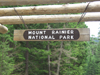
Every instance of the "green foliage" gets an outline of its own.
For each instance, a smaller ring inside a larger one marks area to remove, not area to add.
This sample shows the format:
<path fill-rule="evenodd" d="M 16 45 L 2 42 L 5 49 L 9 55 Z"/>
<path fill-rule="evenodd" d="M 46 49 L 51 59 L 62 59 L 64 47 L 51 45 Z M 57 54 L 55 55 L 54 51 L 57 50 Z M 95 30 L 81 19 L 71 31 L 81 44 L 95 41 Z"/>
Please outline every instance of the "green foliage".
<path fill-rule="evenodd" d="M 0 42 L 0 75 L 11 75 L 12 71 L 13 73 L 14 68 L 13 65 L 14 67 L 14 62 L 13 57 L 9 57 L 9 52 L 14 49 L 10 48 L 9 47 L 7 40 L 8 41 L 7 39 L 6 41 L 4 37 L 6 37 L 4 36 L 9 37 L 5 35 L 6 36 L 2 35 L 2 37 L 0 34 L 1 39 L 3 36 L 3 40 L 1 41 Z"/>

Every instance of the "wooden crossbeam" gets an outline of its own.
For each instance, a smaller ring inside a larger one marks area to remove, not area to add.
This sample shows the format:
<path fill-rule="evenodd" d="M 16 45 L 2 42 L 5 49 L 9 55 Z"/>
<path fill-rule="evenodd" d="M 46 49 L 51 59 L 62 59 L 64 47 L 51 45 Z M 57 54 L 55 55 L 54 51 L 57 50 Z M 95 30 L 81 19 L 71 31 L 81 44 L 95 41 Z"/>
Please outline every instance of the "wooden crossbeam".
<path fill-rule="evenodd" d="M 79 4 L 73 4 L 59 5 L 50 5 L 40 6 L 36 6 L 22 7 L 15 7 L 15 9 L 13 8 L 0 8 L 0 16 L 7 16 L 16 15 L 18 14 L 14 11 L 17 11 L 19 15 L 31 15 L 42 14 L 40 15 L 45 14 L 60 14 L 75 13 L 80 13 L 84 12 L 85 9 L 87 5 L 87 3 L 81 3 Z M 100 12 L 100 2 L 94 2 L 90 3 L 90 4 L 87 10 L 85 11 L 88 12 Z"/>
<path fill-rule="evenodd" d="M 83 2 L 96 1 L 100 1 L 98 0 L 0 0 L 0 6 L 4 6 L 13 5 L 27 5 L 40 4 L 51 4 L 62 3 L 66 4 L 67 3 L 72 3 L 79 2 Z"/>
<path fill-rule="evenodd" d="M 72 22 L 78 22 L 81 16 L 81 14 L 75 14 L 77 15 L 74 14 L 72 15 L 40 15 L 26 16 L 22 16 L 26 24 L 30 24 L 43 23 L 57 23 Z M 23 24 L 22 20 L 18 17 L 20 16 L 2 16 L 4 17 L 0 17 L 0 23 L 5 24 Z M 100 13 L 87 13 L 83 19 L 82 18 L 81 22 L 88 21 L 100 21 Z"/>

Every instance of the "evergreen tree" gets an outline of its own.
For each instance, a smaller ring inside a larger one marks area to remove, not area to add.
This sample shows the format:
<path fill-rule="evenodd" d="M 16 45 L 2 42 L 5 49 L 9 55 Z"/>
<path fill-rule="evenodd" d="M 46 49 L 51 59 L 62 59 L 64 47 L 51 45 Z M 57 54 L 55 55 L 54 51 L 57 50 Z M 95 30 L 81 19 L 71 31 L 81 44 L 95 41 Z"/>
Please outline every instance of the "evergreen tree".
<path fill-rule="evenodd" d="M 13 73 L 14 67 L 14 62 L 13 57 L 10 57 L 9 54 L 10 51 L 14 49 L 10 48 L 8 44 L 9 44 L 7 39 L 5 38 L 10 38 L 8 35 L 4 34 L 5 35 L 0 34 L 0 40 L 3 40 L 1 41 L 0 42 L 0 75 L 11 75 L 12 71 Z"/>

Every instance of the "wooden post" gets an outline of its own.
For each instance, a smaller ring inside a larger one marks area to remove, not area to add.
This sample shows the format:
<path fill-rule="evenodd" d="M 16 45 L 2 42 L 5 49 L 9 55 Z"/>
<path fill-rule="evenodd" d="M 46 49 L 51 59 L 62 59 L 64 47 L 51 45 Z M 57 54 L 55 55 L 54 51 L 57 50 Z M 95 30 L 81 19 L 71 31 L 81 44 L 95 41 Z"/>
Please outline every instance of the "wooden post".
<path fill-rule="evenodd" d="M 37 14 L 35 15 L 42 14 L 40 15 L 45 14 L 60 14 L 75 13 L 80 13 L 84 12 L 85 9 L 88 3 L 82 3 L 78 4 L 72 4 L 58 5 L 49 5 L 35 6 L 21 7 L 15 7 L 16 11 L 17 11 L 19 15 L 34 15 Z M 17 15 L 14 9 L 14 8 L 0 8 L 0 16 L 6 16 Z M 92 2 L 94 3 L 90 3 L 88 9 L 87 8 L 86 12 L 100 12 L 100 2 Z"/>
<path fill-rule="evenodd" d="M 95 1 L 100 1 L 98 0 L 0 0 L 0 6 L 4 6 L 13 5 L 28 5 L 41 4 L 52 4 L 63 3 L 67 4 L 68 3 L 73 3 L 78 2 L 76 3 L 80 2 L 84 2 Z"/>

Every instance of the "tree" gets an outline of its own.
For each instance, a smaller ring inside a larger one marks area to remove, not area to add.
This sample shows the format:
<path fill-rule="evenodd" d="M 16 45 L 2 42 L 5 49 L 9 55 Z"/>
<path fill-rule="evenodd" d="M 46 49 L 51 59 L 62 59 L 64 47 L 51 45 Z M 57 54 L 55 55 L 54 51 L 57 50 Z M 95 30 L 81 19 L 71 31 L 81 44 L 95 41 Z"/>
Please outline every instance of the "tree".
<path fill-rule="evenodd" d="M 9 47 L 7 38 L 10 38 L 9 35 L 4 34 L 6 35 L 4 35 L 0 34 L 0 40 L 3 40 L 1 41 L 0 42 L 0 75 L 11 75 L 12 71 L 13 73 L 14 67 L 14 62 L 13 57 L 10 57 L 9 55 L 9 51 L 13 50 L 13 49 Z"/>

